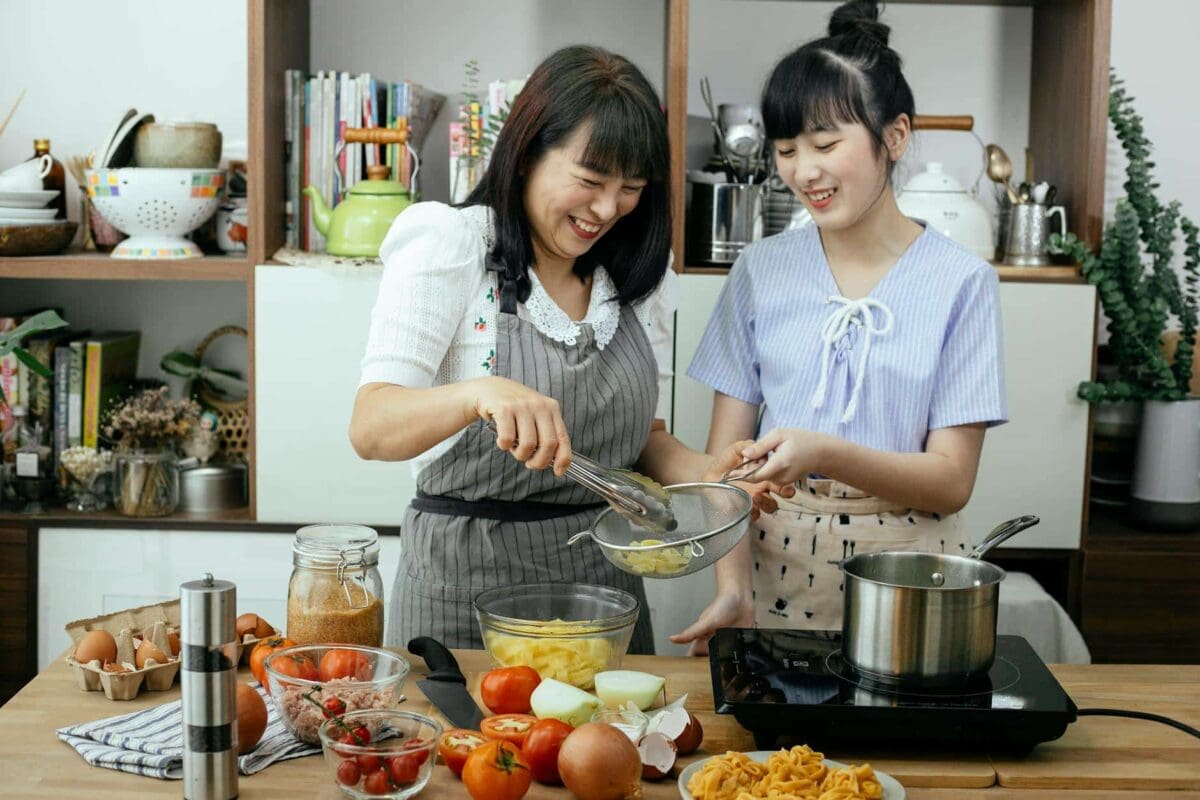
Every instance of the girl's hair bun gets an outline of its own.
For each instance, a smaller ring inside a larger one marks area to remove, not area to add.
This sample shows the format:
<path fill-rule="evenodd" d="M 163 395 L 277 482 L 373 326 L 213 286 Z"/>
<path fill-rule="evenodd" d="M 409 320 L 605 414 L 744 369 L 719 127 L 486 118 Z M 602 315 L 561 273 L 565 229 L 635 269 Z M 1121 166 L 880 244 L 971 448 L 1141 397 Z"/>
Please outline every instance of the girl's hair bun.
<path fill-rule="evenodd" d="M 831 37 L 842 37 L 846 39 L 860 39 L 867 40 L 885 49 L 888 45 L 891 27 L 878 21 L 879 15 L 879 6 L 877 0 L 851 0 L 836 8 L 831 16 L 828 30 Z"/>

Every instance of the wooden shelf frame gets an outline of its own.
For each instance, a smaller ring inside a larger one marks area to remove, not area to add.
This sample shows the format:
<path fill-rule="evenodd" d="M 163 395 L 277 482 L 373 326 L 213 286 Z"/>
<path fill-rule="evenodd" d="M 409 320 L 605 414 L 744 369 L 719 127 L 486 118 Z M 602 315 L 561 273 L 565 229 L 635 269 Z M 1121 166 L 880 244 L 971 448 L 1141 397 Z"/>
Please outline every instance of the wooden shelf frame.
<path fill-rule="evenodd" d="M 251 271 L 249 259 L 245 256 L 230 255 L 178 260 L 145 260 L 117 259 L 101 253 L 89 252 L 70 252 L 65 254 L 50 256 L 0 257 L 0 278 L 10 278 L 40 280 L 139 280 L 162 281 L 246 281 Z"/>

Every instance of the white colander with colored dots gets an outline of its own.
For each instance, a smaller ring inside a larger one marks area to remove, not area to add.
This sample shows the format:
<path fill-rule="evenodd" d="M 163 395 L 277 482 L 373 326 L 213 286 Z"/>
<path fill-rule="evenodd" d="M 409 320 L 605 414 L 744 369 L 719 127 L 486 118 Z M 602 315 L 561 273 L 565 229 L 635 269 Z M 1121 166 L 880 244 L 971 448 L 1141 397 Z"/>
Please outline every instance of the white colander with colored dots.
<path fill-rule="evenodd" d="M 225 172 L 218 169 L 129 168 L 86 170 L 86 190 L 92 204 L 106 221 L 130 236 L 114 249 L 111 257 L 130 259 L 179 259 L 203 256 L 198 246 L 184 236 L 206 222 L 216 211 L 224 194 Z"/>

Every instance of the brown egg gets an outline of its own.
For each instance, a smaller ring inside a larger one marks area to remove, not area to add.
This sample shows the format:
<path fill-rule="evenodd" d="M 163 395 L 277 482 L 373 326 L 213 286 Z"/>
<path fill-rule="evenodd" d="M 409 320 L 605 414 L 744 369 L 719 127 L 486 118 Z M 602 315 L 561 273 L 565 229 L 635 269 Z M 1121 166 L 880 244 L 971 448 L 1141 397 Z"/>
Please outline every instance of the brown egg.
<path fill-rule="evenodd" d="M 171 629 L 168 633 L 168 640 L 173 656 L 178 656 L 180 652 L 180 640 L 178 632 Z"/>
<path fill-rule="evenodd" d="M 168 656 L 158 647 L 148 640 L 143 640 L 141 646 L 137 648 L 135 655 L 135 664 L 138 669 L 143 669 L 146 665 L 148 660 L 152 659 L 157 663 L 162 664 L 167 662 Z"/>
<path fill-rule="evenodd" d="M 251 613 L 246 613 L 237 617 L 235 625 L 237 639 L 240 643 L 247 634 L 255 635 L 255 631 L 258 625 L 259 619 L 258 615 Z"/>
<path fill-rule="evenodd" d="M 236 695 L 237 725 L 237 746 L 239 754 L 245 754 L 254 749 L 264 732 L 267 724 L 267 710 L 264 702 L 257 690 L 247 684 L 238 683 Z"/>
<path fill-rule="evenodd" d="M 269 637 L 275 634 L 275 631 L 272 625 L 264 619 L 260 617 L 258 619 L 256 628 L 254 632 L 255 636 L 260 639 Z"/>
<path fill-rule="evenodd" d="M 103 630 L 95 630 L 86 633 L 78 642 L 74 655 L 75 660 L 81 663 L 87 663 L 93 660 L 98 660 L 102 663 L 115 660 L 117 656 L 117 648 L 116 641 L 112 634 Z"/>

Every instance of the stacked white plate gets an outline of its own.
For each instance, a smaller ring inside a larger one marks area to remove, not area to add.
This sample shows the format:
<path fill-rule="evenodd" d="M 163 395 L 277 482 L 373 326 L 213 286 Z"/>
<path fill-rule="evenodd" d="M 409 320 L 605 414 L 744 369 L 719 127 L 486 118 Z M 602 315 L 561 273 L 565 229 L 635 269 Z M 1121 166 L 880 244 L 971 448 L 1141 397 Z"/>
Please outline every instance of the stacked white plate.
<path fill-rule="evenodd" d="M 34 191 L 0 191 L 0 226 L 21 226 L 54 224 L 56 208 L 46 208 L 60 193 L 56 190 L 36 190 Z"/>

